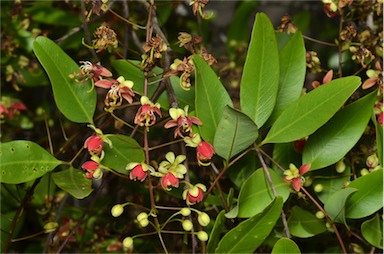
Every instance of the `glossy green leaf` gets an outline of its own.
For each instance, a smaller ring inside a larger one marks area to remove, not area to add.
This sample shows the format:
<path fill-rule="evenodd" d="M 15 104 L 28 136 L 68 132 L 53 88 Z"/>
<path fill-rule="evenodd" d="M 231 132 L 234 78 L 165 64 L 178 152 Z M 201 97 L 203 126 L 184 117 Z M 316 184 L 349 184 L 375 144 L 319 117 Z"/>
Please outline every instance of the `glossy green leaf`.
<path fill-rule="evenodd" d="M 382 165 L 383 165 L 383 127 L 378 123 L 376 119 L 376 115 L 373 113 L 371 118 L 375 126 L 376 134 L 376 142 L 377 152 L 379 160 L 379 164 Z"/>
<path fill-rule="evenodd" d="M 0 157 L 1 179 L 1 183 L 6 183 L 17 184 L 30 181 L 40 177 L 56 168 L 59 165 L 63 163 L 55 158 L 50 153 L 34 142 L 18 140 L 0 144 Z"/>
<path fill-rule="evenodd" d="M 352 76 L 334 80 L 319 87 L 304 96 L 301 97 L 286 108 L 281 114 L 272 126 L 265 139 L 262 143 L 284 143 L 293 141 L 307 136 L 313 133 L 330 119 L 339 109 L 358 87 L 361 83 L 359 77 Z"/>
<path fill-rule="evenodd" d="M 296 243 L 292 240 L 288 238 L 280 238 L 275 244 L 273 248 L 271 253 L 274 254 L 300 254 L 301 252 L 299 248 Z"/>
<path fill-rule="evenodd" d="M 71 12 L 66 11 L 62 9 L 53 7 L 51 2 L 45 1 L 37 5 L 33 5 L 29 7 L 25 8 L 25 12 L 32 16 L 34 22 L 58 26 L 68 26 L 72 27 L 81 25 L 81 20 L 79 16 L 74 14 Z"/>
<path fill-rule="evenodd" d="M 71 167 L 69 168 L 52 174 L 52 178 L 56 185 L 63 190 L 67 192 L 74 197 L 78 199 L 82 199 L 90 195 L 93 191 L 92 186 L 92 180 L 84 177 L 84 171 Z"/>
<path fill-rule="evenodd" d="M 382 217 L 378 214 L 376 214 L 375 217 L 369 220 L 363 222 L 361 226 L 361 231 L 363 236 L 369 243 L 378 248 L 383 249 L 383 222 Z"/>
<path fill-rule="evenodd" d="M 258 136 L 258 129 L 254 122 L 246 115 L 239 111 L 228 106 L 226 106 L 217 127 L 213 144 L 217 154 L 228 161 L 235 155 L 249 147 L 249 146 L 255 142 Z"/>
<path fill-rule="evenodd" d="M 316 216 L 309 212 L 295 205 L 291 210 L 291 215 L 288 220 L 288 225 L 291 235 L 302 238 L 306 238 L 314 236 L 326 231 L 326 227 L 324 222 L 316 218 Z"/>
<path fill-rule="evenodd" d="M 345 156 L 356 144 L 364 132 L 372 113 L 372 109 L 377 98 L 376 92 L 372 92 L 372 93 L 347 106 L 341 110 L 328 122 L 313 134 L 309 138 L 305 146 L 303 153 L 303 164 L 311 164 L 311 170 L 313 170 L 325 167 L 335 163 Z"/>
<path fill-rule="evenodd" d="M 348 165 L 343 173 L 338 173 L 334 166 L 323 169 L 311 172 L 311 177 L 313 180 L 312 187 L 318 185 L 316 184 L 321 184 L 323 187 L 323 191 L 314 193 L 324 205 L 332 195 L 343 188 L 350 180 L 351 169 Z"/>
<path fill-rule="evenodd" d="M 144 90 L 144 79 L 145 77 L 143 71 L 141 71 L 139 67 L 140 62 L 135 60 L 126 60 L 120 59 L 111 61 L 112 67 L 121 75 L 125 77 L 125 79 L 130 80 L 134 82 L 133 90 L 138 93 L 142 94 Z M 180 85 L 179 77 L 173 76 L 170 79 L 172 87 L 177 98 L 180 108 L 184 108 L 185 105 L 189 105 L 189 111 L 192 111 L 194 108 L 194 87 L 192 86 L 190 91 L 186 91 L 181 88 Z M 150 78 L 149 79 L 149 83 L 152 84 L 148 86 L 148 96 L 150 99 L 156 90 L 159 83 L 158 81 L 162 78 L 163 69 L 156 67 L 149 73 Z M 169 102 L 166 90 L 159 96 L 158 101 L 163 109 L 169 109 Z"/>
<path fill-rule="evenodd" d="M 333 222 L 337 222 L 344 223 L 348 229 L 348 226 L 346 222 L 345 213 L 345 204 L 347 200 L 353 193 L 357 191 L 357 189 L 353 188 L 345 188 L 347 189 L 342 189 L 333 194 L 327 201 L 324 205 L 324 208 L 326 212 L 330 218 Z"/>
<path fill-rule="evenodd" d="M 216 248 L 215 253 L 252 253 L 263 243 L 266 238 L 270 233 L 274 227 L 277 221 L 280 216 L 283 205 L 283 200 L 281 197 L 277 197 L 273 202 L 260 213 L 242 222 L 237 226 L 229 231 L 221 240 Z"/>
<path fill-rule="evenodd" d="M 251 151 L 248 153 L 239 160 L 237 161 L 227 170 L 230 180 L 236 185 L 237 189 L 240 189 L 243 184 L 256 170 L 257 169 L 261 167 L 261 166 L 258 159 L 256 153 L 253 151 Z"/>
<path fill-rule="evenodd" d="M 346 206 L 346 217 L 356 219 L 365 217 L 370 215 L 377 211 L 383 207 L 383 171 L 382 169 L 376 170 L 351 182 L 348 186 L 350 188 L 355 188 L 359 191 L 355 193 L 348 199 Z"/>
<path fill-rule="evenodd" d="M 104 150 L 105 154 L 103 161 L 102 159 L 102 164 L 122 174 L 127 174 L 130 172 L 126 168 L 127 164 L 131 162 L 137 162 L 139 163 L 144 162 L 145 157 L 144 152 L 136 140 L 128 136 L 122 135 L 118 135 L 108 134 L 107 137 L 111 140 L 112 144 L 112 148 L 107 145 L 104 146 Z"/>
<path fill-rule="evenodd" d="M 78 123 L 93 123 L 93 116 L 96 106 L 96 93 L 95 89 L 90 92 L 91 85 L 90 81 L 83 83 L 78 83 L 69 77 L 69 75 L 79 71 L 79 66 L 56 44 L 51 40 L 42 36 L 38 36 L 33 43 L 33 50 L 41 64 L 47 73 L 53 89 L 53 93 L 56 104 L 62 114 L 71 121 Z"/>
<path fill-rule="evenodd" d="M 240 103 L 242 111 L 250 117 L 260 129 L 272 113 L 275 104 L 278 91 L 279 79 L 279 58 L 276 39 L 274 29 L 268 17 L 263 13 L 257 13 L 254 25 L 242 76 L 240 87 Z"/>
<path fill-rule="evenodd" d="M 272 203 L 275 197 L 274 196 L 271 188 L 262 168 L 260 168 L 250 176 L 246 182 L 245 181 L 239 193 L 238 204 L 239 208 L 238 213 L 238 217 L 243 218 L 248 218 L 253 216 L 263 211 L 266 207 Z M 273 170 L 269 169 L 269 172 L 271 176 L 277 195 L 281 196 L 284 202 L 287 200 L 290 194 L 290 187 L 289 183 L 285 182 L 282 177 L 278 176 Z"/>
<path fill-rule="evenodd" d="M 217 246 L 221 238 L 221 235 L 222 233 L 225 229 L 225 221 L 226 219 L 224 215 L 225 215 L 225 210 L 222 210 L 217 216 L 215 220 L 215 223 L 209 237 L 209 240 L 208 240 L 206 252 L 209 253 L 213 253 Z"/>
<path fill-rule="evenodd" d="M 301 32 L 296 32 L 281 50 L 279 53 L 280 71 L 279 86 L 276 103 L 275 107 L 271 116 L 267 123 L 273 123 L 286 107 L 299 98 L 301 94 L 304 83 L 305 76 L 306 72 L 306 51 L 303 38 Z"/>
<path fill-rule="evenodd" d="M 202 121 L 203 125 L 199 127 L 200 134 L 204 140 L 212 144 L 214 139 L 216 130 L 224 110 L 226 106 L 233 106 L 231 99 L 215 73 L 207 63 L 199 56 L 195 55 L 193 59 L 196 73 L 195 86 L 195 102 L 196 116 Z"/>

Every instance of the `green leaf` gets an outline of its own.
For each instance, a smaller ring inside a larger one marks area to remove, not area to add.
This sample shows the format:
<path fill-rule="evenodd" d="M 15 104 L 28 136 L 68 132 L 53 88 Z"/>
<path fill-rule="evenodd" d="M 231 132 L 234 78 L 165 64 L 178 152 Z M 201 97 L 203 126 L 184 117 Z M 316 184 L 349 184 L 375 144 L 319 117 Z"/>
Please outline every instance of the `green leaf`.
<path fill-rule="evenodd" d="M 78 83 L 69 77 L 69 75 L 79 71 L 79 66 L 56 44 L 51 40 L 42 36 L 38 36 L 33 43 L 33 50 L 41 64 L 47 73 L 53 89 L 53 93 L 56 104 L 62 114 L 71 121 L 78 123 L 93 123 L 93 116 L 96 106 L 96 93 L 95 89 L 90 92 L 92 82 Z"/>
<path fill-rule="evenodd" d="M 355 188 L 359 191 L 355 193 L 348 199 L 346 206 L 346 217 L 356 219 L 365 217 L 370 215 L 377 211 L 383 207 L 383 171 L 382 169 L 376 170 L 351 182 L 348 186 L 350 188 Z"/>
<path fill-rule="evenodd" d="M 257 13 L 254 25 L 242 76 L 240 87 L 240 103 L 242 111 L 250 117 L 260 129 L 272 113 L 275 104 L 278 91 L 279 75 L 279 58 L 276 39 L 274 29 L 268 17 L 263 13 Z"/>
<path fill-rule="evenodd" d="M 315 172 L 310 172 L 311 176 L 310 177 L 314 180 L 311 186 L 315 186 L 320 183 L 323 187 L 323 190 L 320 192 L 316 192 L 316 195 L 324 205 L 332 195 L 343 188 L 350 180 L 351 171 L 348 165 L 343 173 L 338 173 L 334 166 L 323 169 L 314 171 Z"/>
<path fill-rule="evenodd" d="M 68 26 L 73 27 L 81 25 L 81 20 L 79 16 L 67 11 L 51 6 L 53 4 L 49 2 L 41 2 L 40 4 L 29 7 L 24 9 L 26 13 L 27 13 L 32 17 L 34 22 L 52 25 L 57 26 Z"/>
<path fill-rule="evenodd" d="M 307 136 L 313 133 L 330 119 L 338 110 L 359 86 L 361 82 L 359 77 L 352 76 L 334 80 L 319 87 L 292 103 L 284 110 L 272 126 L 265 139 L 262 143 L 284 143 L 294 141 Z"/>
<path fill-rule="evenodd" d="M 35 142 L 18 140 L 0 144 L 0 157 L 1 179 L 1 183 L 17 184 L 27 182 L 38 178 L 51 171 L 63 162 L 58 160 Z"/>
<path fill-rule="evenodd" d="M 291 210 L 291 215 L 288 221 L 288 226 L 291 233 L 294 236 L 302 238 L 308 238 L 319 234 L 326 231 L 326 227 L 324 222 L 316 218 L 316 216 L 309 212 L 304 210 L 298 206 L 294 206 Z"/>
<path fill-rule="evenodd" d="M 255 151 L 251 151 L 248 153 L 239 160 L 237 161 L 227 170 L 230 180 L 236 185 L 237 189 L 240 189 L 244 182 L 261 166 L 257 157 Z"/>
<path fill-rule="evenodd" d="M 239 5 L 229 26 L 227 34 L 227 43 L 230 48 L 235 42 L 243 42 L 247 43 L 249 39 L 249 27 L 244 25 L 249 23 L 250 17 L 253 13 L 258 2 L 254 0 L 247 0 L 239 3 Z"/>
<path fill-rule="evenodd" d="M 268 123 L 273 123 L 286 107 L 299 98 L 301 94 L 304 82 L 306 71 L 306 51 L 303 38 L 301 32 L 296 32 L 282 49 L 279 53 L 280 69 L 279 87 L 277 97 L 276 104 Z"/>
<path fill-rule="evenodd" d="M 363 236 L 369 243 L 378 248 L 383 249 L 383 221 L 380 215 L 376 213 L 375 217 L 362 223 L 361 227 L 361 231 Z"/>
<path fill-rule="evenodd" d="M 229 231 L 221 240 L 216 248 L 215 253 L 253 253 L 263 242 L 270 233 L 274 227 L 277 221 L 280 216 L 283 205 L 283 200 L 281 197 L 277 197 L 272 203 L 271 205 L 265 208 L 263 212 L 248 219 L 242 222 L 237 226 Z"/>
<path fill-rule="evenodd" d="M 204 140 L 212 144 L 215 136 L 216 129 L 218 125 L 225 107 L 229 104 L 232 108 L 233 104 L 230 97 L 213 70 L 211 68 L 199 55 L 195 55 L 193 59 L 196 73 L 195 86 L 195 102 L 196 116 L 202 121 L 203 125 L 199 127 L 200 134 Z"/>
<path fill-rule="evenodd" d="M 324 205 L 324 208 L 326 212 L 330 218 L 333 222 L 337 222 L 344 223 L 348 229 L 350 229 L 349 228 L 346 222 L 345 213 L 345 204 L 347 200 L 353 193 L 357 191 L 357 189 L 353 188 L 345 188 L 347 189 L 342 189 L 333 194 L 327 201 Z"/>
<path fill-rule="evenodd" d="M 126 168 L 127 164 L 131 162 L 137 162 L 139 163 L 144 162 L 145 157 L 144 152 L 136 140 L 124 135 L 117 135 L 109 134 L 105 136 L 107 136 L 111 141 L 113 145 L 111 149 L 108 145 L 104 145 L 104 150 L 105 154 L 104 158 L 101 163 L 106 166 L 122 174 L 127 174 L 130 172 Z"/>
<path fill-rule="evenodd" d="M 258 129 L 254 122 L 246 115 L 239 111 L 228 106 L 226 106 L 223 113 L 218 125 L 213 144 L 217 154 L 228 161 L 235 155 L 244 150 L 254 143 L 258 136 Z"/>
<path fill-rule="evenodd" d="M 111 61 L 112 66 L 118 73 L 120 75 L 125 77 L 125 79 L 130 80 L 134 82 L 133 90 L 138 93 L 142 94 L 144 90 L 144 81 L 145 77 L 143 71 L 141 71 L 139 67 L 140 62 L 136 60 L 126 60 L 120 59 Z M 191 87 L 191 91 L 186 91 L 180 87 L 179 77 L 173 76 L 170 79 L 172 87 L 177 98 L 178 99 L 179 107 L 182 108 L 186 105 L 189 105 L 189 111 L 194 110 L 194 87 Z M 149 73 L 149 76 L 155 76 L 148 79 L 150 84 L 151 83 L 148 87 L 148 97 L 151 98 L 153 94 L 156 90 L 159 83 L 162 78 L 163 69 L 156 67 Z M 169 101 L 165 90 L 160 96 L 157 101 L 161 104 L 161 107 L 165 109 L 169 109 Z"/>
<path fill-rule="evenodd" d="M 273 248 L 271 253 L 274 254 L 300 254 L 301 252 L 299 248 L 296 243 L 292 240 L 287 238 L 280 238 L 275 244 Z"/>
<path fill-rule="evenodd" d="M 376 92 L 372 92 L 372 93 L 347 106 L 338 112 L 331 120 L 309 137 L 303 152 L 303 164 L 311 164 L 311 170 L 313 170 L 325 167 L 335 163 L 345 156 L 356 144 L 364 132 L 372 113 L 372 109 L 377 97 Z"/>
<path fill-rule="evenodd" d="M 275 197 L 274 196 L 271 188 L 262 168 L 260 168 L 251 175 L 248 179 L 243 185 L 240 191 L 238 201 L 239 210 L 238 211 L 238 217 L 243 218 L 248 218 L 253 216 L 263 211 L 266 207 L 272 203 Z M 271 176 L 277 195 L 281 196 L 284 202 L 287 200 L 290 194 L 290 187 L 289 183 L 285 182 L 282 177 L 278 176 L 273 170 L 269 169 L 269 172 Z"/>
<path fill-rule="evenodd" d="M 382 165 L 383 165 L 383 127 L 378 123 L 376 119 L 376 116 L 373 112 L 371 118 L 375 126 L 376 132 L 376 142 L 377 152 L 379 160 L 379 164 Z"/>
<path fill-rule="evenodd" d="M 217 246 L 221 238 L 221 233 L 224 231 L 225 227 L 225 210 L 222 210 L 217 216 L 215 222 L 215 223 L 211 232 L 209 238 L 206 251 L 208 253 L 213 253 Z"/>
<path fill-rule="evenodd" d="M 83 170 L 76 169 L 71 167 L 62 171 L 56 172 L 52 174 L 52 178 L 57 186 L 70 194 L 74 197 L 78 199 L 82 199 L 90 195 L 93 191 L 92 186 L 92 180 L 85 178 Z"/>

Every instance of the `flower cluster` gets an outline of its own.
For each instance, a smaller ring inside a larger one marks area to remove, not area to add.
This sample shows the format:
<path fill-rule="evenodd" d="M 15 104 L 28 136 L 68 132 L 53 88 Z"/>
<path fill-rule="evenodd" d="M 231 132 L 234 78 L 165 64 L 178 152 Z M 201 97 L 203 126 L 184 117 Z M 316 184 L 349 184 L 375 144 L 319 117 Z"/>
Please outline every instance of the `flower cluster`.
<path fill-rule="evenodd" d="M 92 42 L 92 49 L 96 49 L 96 53 L 98 53 L 104 50 L 106 50 L 111 53 L 113 49 L 118 47 L 118 42 L 116 33 L 110 28 L 109 27 L 105 25 L 101 25 L 101 26 L 97 28 L 93 34 L 95 38 Z"/>
<path fill-rule="evenodd" d="M 82 64 L 79 69 L 79 73 L 74 73 L 69 76 L 74 79 L 78 82 L 84 82 L 89 79 L 92 80 L 92 88 L 94 86 L 105 89 L 109 89 L 104 100 L 104 104 L 106 105 L 108 111 L 112 112 L 116 107 L 121 106 L 125 99 L 128 103 L 132 103 L 135 93 L 132 89 L 134 85 L 133 81 L 127 80 L 122 76 L 120 76 L 116 79 L 112 79 L 112 73 L 107 69 L 99 64 L 94 65 L 88 61 L 81 61 Z"/>
<path fill-rule="evenodd" d="M 11 120 L 13 117 L 19 115 L 21 110 L 27 110 L 27 107 L 21 102 L 15 99 L 9 97 L 3 96 L 2 96 L 0 100 L 0 121 L 3 120 L 5 115 Z"/>
<path fill-rule="evenodd" d="M 298 192 L 305 181 L 303 175 L 309 170 L 311 165 L 309 164 L 305 164 L 300 167 L 300 169 L 298 169 L 295 165 L 291 163 L 289 166 L 289 169 L 285 170 L 284 172 L 285 178 L 284 176 L 284 181 L 285 181 L 292 184 L 293 189 Z"/>
<path fill-rule="evenodd" d="M 103 134 L 101 130 L 91 125 L 88 126 L 95 131 L 95 134 L 87 138 L 84 143 L 84 148 L 88 150 L 88 151 L 91 156 L 91 160 L 84 162 L 81 167 L 86 171 L 85 177 L 89 179 L 95 178 L 96 179 L 100 179 L 103 174 L 101 162 L 104 156 L 104 142 L 112 146 L 111 141 Z"/>
<path fill-rule="evenodd" d="M 148 127 L 154 125 L 156 122 L 156 114 L 161 117 L 162 115 L 160 109 L 160 104 L 158 103 L 155 104 L 149 100 L 147 96 L 142 96 L 140 100 L 141 104 L 141 106 L 138 110 L 135 117 L 134 122 L 136 124 L 140 126 L 145 126 L 148 132 Z"/>
<path fill-rule="evenodd" d="M 156 63 L 156 59 L 157 60 L 162 58 L 162 52 L 164 52 L 167 50 L 167 46 L 164 42 L 162 38 L 157 33 L 156 36 L 152 37 L 143 47 L 145 54 L 142 55 L 141 69 L 147 71 L 148 71 L 153 68 Z"/>

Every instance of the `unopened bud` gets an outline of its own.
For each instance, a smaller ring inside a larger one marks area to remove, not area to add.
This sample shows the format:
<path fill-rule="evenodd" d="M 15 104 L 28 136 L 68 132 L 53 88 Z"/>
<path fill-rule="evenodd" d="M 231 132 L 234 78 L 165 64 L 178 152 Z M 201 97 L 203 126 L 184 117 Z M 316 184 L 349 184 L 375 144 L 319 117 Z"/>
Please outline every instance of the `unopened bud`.
<path fill-rule="evenodd" d="M 321 211 L 317 211 L 315 215 L 317 217 L 315 218 L 322 219 L 325 217 L 325 216 L 323 212 Z"/>
<path fill-rule="evenodd" d="M 185 231 L 191 231 L 193 227 L 193 225 L 191 221 L 189 220 L 183 220 L 182 222 L 182 226 Z"/>
<path fill-rule="evenodd" d="M 316 184 L 314 187 L 314 191 L 318 193 L 323 191 L 324 187 L 322 184 Z"/>
<path fill-rule="evenodd" d="M 54 231 L 58 228 L 59 224 L 56 222 L 48 222 L 48 223 L 44 225 L 44 231 L 45 233 L 49 233 Z"/>
<path fill-rule="evenodd" d="M 149 224 L 148 215 L 147 213 L 143 212 L 142 212 L 137 216 L 137 220 L 141 227 L 145 227 Z"/>
<path fill-rule="evenodd" d="M 124 209 L 123 205 L 119 204 L 117 204 L 113 206 L 111 210 L 111 213 L 113 217 L 118 217 L 123 213 Z"/>
<path fill-rule="evenodd" d="M 208 214 L 204 212 L 201 212 L 198 216 L 198 221 L 201 226 L 203 226 L 203 227 L 208 225 L 210 221 L 210 218 Z"/>
<path fill-rule="evenodd" d="M 198 233 L 197 231 L 197 236 L 199 240 L 204 242 L 208 240 L 208 234 L 204 231 L 199 231 Z"/>
<path fill-rule="evenodd" d="M 126 237 L 123 241 L 123 246 L 128 249 L 133 247 L 133 238 L 131 237 Z"/>
<path fill-rule="evenodd" d="M 343 173 L 345 171 L 346 167 L 346 165 L 343 160 L 341 160 L 337 162 L 335 166 L 336 168 L 336 172 L 339 173 Z"/>
<path fill-rule="evenodd" d="M 361 170 L 360 171 L 361 176 L 365 176 L 365 175 L 369 174 L 369 171 L 365 168 L 364 168 Z"/>
<path fill-rule="evenodd" d="M 189 216 L 191 214 L 191 210 L 188 208 L 182 208 L 180 211 L 180 212 L 182 215 L 183 216 Z"/>
<path fill-rule="evenodd" d="M 373 154 L 369 156 L 366 161 L 366 165 L 370 168 L 374 168 L 378 166 L 379 162 L 379 160 L 376 154 Z"/>

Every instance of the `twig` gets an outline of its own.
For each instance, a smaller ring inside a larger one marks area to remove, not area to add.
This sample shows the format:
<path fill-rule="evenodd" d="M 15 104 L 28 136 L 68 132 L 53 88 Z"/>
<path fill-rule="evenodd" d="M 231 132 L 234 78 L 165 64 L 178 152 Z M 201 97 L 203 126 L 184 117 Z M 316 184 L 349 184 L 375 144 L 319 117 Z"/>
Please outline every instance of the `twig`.
<path fill-rule="evenodd" d="M 88 45 L 92 45 L 91 38 L 89 30 L 87 20 L 86 22 L 85 11 L 86 11 L 85 6 L 84 0 L 82 0 L 81 3 L 81 9 L 82 13 L 81 16 L 82 22 L 82 26 L 84 31 L 85 37 L 85 39 Z M 97 63 L 98 61 L 99 63 L 99 59 L 94 49 L 90 49 L 91 52 Z"/>
<path fill-rule="evenodd" d="M 41 178 L 39 178 L 34 181 L 33 185 L 29 188 L 27 192 L 15 215 L 13 218 L 10 231 L 9 231 L 7 240 L 4 248 L 2 251 L 3 253 L 7 253 L 9 252 L 10 244 L 11 244 L 14 231 L 17 225 L 17 223 L 21 216 L 24 209 L 27 204 L 31 199 L 35 189 L 39 182 L 40 182 Z"/>
<path fill-rule="evenodd" d="M 269 184 L 272 190 L 274 197 L 276 198 L 278 195 L 272 180 L 266 164 L 259 150 L 257 148 L 256 150 L 257 154 L 261 163 L 265 174 L 267 178 Z M 287 238 L 291 238 L 291 236 L 288 225 L 285 213 L 283 209 L 282 208 L 281 215 L 282 220 L 284 227 L 285 233 L 287 237 Z"/>
<path fill-rule="evenodd" d="M 343 25 L 344 19 L 343 15 L 343 11 L 341 8 L 340 15 L 339 27 L 338 50 L 338 55 L 339 61 L 338 68 L 338 72 L 340 79 L 342 76 L 342 65 L 343 59 L 342 61 L 343 53 L 343 46 L 341 42 L 341 37 Z"/>
<path fill-rule="evenodd" d="M 90 205 L 88 205 L 86 209 L 77 223 L 72 229 L 63 242 L 58 249 L 56 253 L 61 253 L 61 252 L 67 243 L 68 241 L 77 230 L 78 229 L 85 218 L 86 216 L 93 207 L 100 193 L 108 179 L 107 178 L 103 178 L 101 185 L 98 188 L 94 197 L 93 197 Z"/>
<path fill-rule="evenodd" d="M 124 31 L 124 40 L 123 58 L 126 59 L 127 57 L 127 52 L 129 37 L 129 32 L 130 28 L 128 22 L 125 26 Z M 129 9 L 128 5 L 127 0 L 123 0 L 125 1 L 122 1 L 124 16 L 124 18 L 128 19 L 129 17 Z"/>
<path fill-rule="evenodd" d="M 315 42 L 319 44 L 330 46 L 337 47 L 337 45 L 336 44 L 322 41 L 316 39 L 303 35 L 303 38 L 307 40 Z"/>
<path fill-rule="evenodd" d="M 207 191 L 203 200 L 204 201 L 211 191 L 212 191 L 216 184 L 226 171 L 226 170 L 248 153 L 250 151 L 254 148 L 252 146 L 245 151 L 239 155 L 226 166 L 225 166 L 215 179 L 213 183 L 212 183 L 210 187 Z"/>
<path fill-rule="evenodd" d="M 318 208 L 321 212 L 322 211 L 326 218 L 329 223 L 331 223 L 336 235 L 343 252 L 345 254 L 347 253 L 345 246 L 342 239 L 336 226 L 329 217 L 325 211 L 322 207 L 302 185 L 301 189 L 311 200 Z"/>

